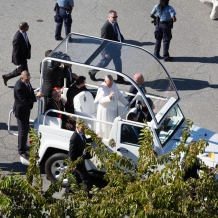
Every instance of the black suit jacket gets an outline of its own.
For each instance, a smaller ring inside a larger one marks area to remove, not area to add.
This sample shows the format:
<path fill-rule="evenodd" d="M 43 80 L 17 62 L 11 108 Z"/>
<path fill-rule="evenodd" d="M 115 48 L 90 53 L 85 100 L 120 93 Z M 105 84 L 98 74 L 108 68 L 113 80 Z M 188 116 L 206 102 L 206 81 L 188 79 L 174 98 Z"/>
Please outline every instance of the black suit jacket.
<path fill-rule="evenodd" d="M 121 135 L 122 138 L 122 142 L 126 142 L 136 144 L 138 144 L 138 137 L 133 129 L 133 127 L 129 125 L 123 124 Z M 138 133 L 140 133 L 140 132 L 139 128 L 135 127 L 138 129 Z"/>
<path fill-rule="evenodd" d="M 83 91 L 88 91 L 86 87 L 85 86 L 79 89 L 76 85 L 75 83 L 73 84 L 72 85 L 68 90 L 67 93 L 67 104 L 72 108 L 74 108 L 74 105 L 73 100 L 76 95 Z M 72 113 L 74 113 L 73 111 Z"/>
<path fill-rule="evenodd" d="M 111 23 L 107 20 L 103 26 L 101 30 L 101 38 L 108 39 L 108 40 L 117 41 L 117 42 L 119 41 L 116 33 L 115 32 L 113 27 Z M 115 52 L 120 52 L 121 48 L 121 46 L 119 45 L 113 45 L 113 47 L 110 43 L 109 46 L 107 46 L 102 52 L 103 57 L 105 54 L 109 54 Z M 119 30 L 121 38 L 121 42 L 125 41 L 124 40 L 124 38 L 120 31 L 118 23 L 116 23 L 117 27 Z"/>
<path fill-rule="evenodd" d="M 58 66 L 53 68 L 48 67 L 48 63 L 47 60 L 44 64 L 44 68 L 42 89 L 42 93 L 44 96 L 48 96 L 51 97 L 53 87 L 59 87 L 58 85 L 59 77 L 62 77 L 66 76 L 64 71 Z M 41 62 L 40 64 L 40 73 L 41 71 Z"/>
<path fill-rule="evenodd" d="M 64 108 L 63 103 L 60 99 L 59 103 L 60 105 L 60 110 L 54 100 L 51 98 L 48 103 L 47 108 L 47 110 L 52 109 L 59 110 L 64 112 Z M 68 117 L 66 115 L 62 114 L 62 128 L 65 129 L 66 129 L 66 125 Z M 54 112 L 50 112 L 46 115 L 48 115 L 52 117 L 59 117 L 59 114 Z"/>
<path fill-rule="evenodd" d="M 34 101 L 35 103 L 36 101 L 36 97 L 32 88 L 31 86 L 31 92 L 30 90 L 22 81 L 20 78 L 16 83 L 14 87 L 14 95 L 15 103 L 14 101 L 13 111 L 15 115 L 15 117 L 21 120 L 29 119 L 30 114 L 30 110 L 32 109 Z"/>
<path fill-rule="evenodd" d="M 12 42 L 13 46 L 12 57 L 12 63 L 14 63 L 16 65 L 22 65 L 26 60 L 31 58 L 31 45 L 28 39 L 28 43 L 27 44 L 20 30 L 18 30 L 15 35 Z"/>
<path fill-rule="evenodd" d="M 129 93 L 136 94 L 137 94 L 138 90 L 136 89 L 134 85 L 131 85 L 129 91 Z M 135 96 L 129 96 L 131 95 L 127 96 L 127 99 L 130 103 L 134 97 Z M 153 103 L 151 99 L 149 98 L 147 98 L 149 104 L 152 108 Z M 136 101 L 135 101 L 131 104 L 131 108 L 134 108 L 136 103 Z M 146 93 L 146 90 L 145 91 Z"/>
<path fill-rule="evenodd" d="M 82 139 L 77 131 L 74 131 L 73 135 L 71 136 L 69 149 L 69 153 L 68 153 L 70 158 L 71 158 L 72 161 L 75 161 L 77 158 L 82 156 L 85 148 L 86 148 L 86 144 L 87 142 L 91 142 L 91 139 L 87 139 L 84 134 L 83 136 L 85 139 L 85 141 L 83 140 Z M 84 159 L 86 159 L 86 155 L 85 154 Z M 88 152 L 87 155 L 88 156 L 89 156 Z"/>
<path fill-rule="evenodd" d="M 72 77 L 72 72 L 71 68 L 69 68 L 65 66 L 66 67 L 62 68 L 64 77 L 59 77 L 58 83 L 58 87 L 61 87 L 61 89 L 64 85 L 64 78 L 66 78 L 66 88 L 70 88 L 71 84 L 74 83 L 75 79 L 73 78 Z M 70 69 L 72 81 L 70 81 L 69 69 Z"/>
<path fill-rule="evenodd" d="M 145 120 L 148 122 L 150 122 L 152 119 L 151 115 L 149 114 L 151 113 L 147 114 L 147 118 L 142 111 L 139 111 L 137 115 L 138 119 L 138 122 L 144 123 L 144 119 Z"/>

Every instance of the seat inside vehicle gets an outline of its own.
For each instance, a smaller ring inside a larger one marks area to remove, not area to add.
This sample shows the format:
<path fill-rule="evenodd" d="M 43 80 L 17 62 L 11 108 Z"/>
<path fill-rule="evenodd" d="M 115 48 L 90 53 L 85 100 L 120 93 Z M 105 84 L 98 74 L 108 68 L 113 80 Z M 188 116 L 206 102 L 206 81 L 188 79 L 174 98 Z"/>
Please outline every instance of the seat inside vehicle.
<path fill-rule="evenodd" d="M 80 115 L 91 118 L 96 119 L 97 115 L 97 104 L 94 103 L 94 99 L 92 95 L 89 91 L 82 91 L 74 97 L 74 102 L 75 114 Z M 95 121 L 87 120 L 83 119 L 89 127 L 93 130 L 95 130 Z"/>
<path fill-rule="evenodd" d="M 45 125 L 52 126 L 59 128 L 61 128 L 62 124 L 62 122 L 61 118 L 53 117 L 46 115 L 46 116 L 42 114 L 40 114 L 39 117 L 39 124 L 43 124 L 44 116 L 45 118 Z M 35 123 L 37 123 L 37 117 L 34 122 Z M 35 127 L 35 124 L 34 125 Z"/>
<path fill-rule="evenodd" d="M 126 116 L 126 121 L 128 117 L 128 116 L 130 113 L 134 113 L 137 114 L 137 108 L 131 108 L 128 112 Z"/>

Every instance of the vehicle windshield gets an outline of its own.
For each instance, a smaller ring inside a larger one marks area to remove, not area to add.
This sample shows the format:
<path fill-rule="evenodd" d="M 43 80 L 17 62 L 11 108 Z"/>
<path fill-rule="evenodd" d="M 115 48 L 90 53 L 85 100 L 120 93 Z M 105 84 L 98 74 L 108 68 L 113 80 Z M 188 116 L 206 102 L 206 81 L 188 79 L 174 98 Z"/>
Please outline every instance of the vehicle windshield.
<path fill-rule="evenodd" d="M 125 80 L 129 81 L 132 84 L 119 86 L 119 89 L 125 92 L 129 92 L 130 85 L 134 85 L 141 95 L 148 107 L 154 122 L 154 128 L 159 126 L 165 114 L 180 100 L 173 82 L 169 76 L 166 70 L 158 59 L 157 59 L 150 53 L 143 48 L 132 45 L 107 40 L 79 34 L 72 33 L 58 45 L 49 56 L 50 57 L 65 60 L 66 54 L 70 57 L 69 61 L 74 65 L 88 67 L 86 70 L 88 76 L 89 69 L 96 69 L 102 71 L 97 74 L 98 78 L 96 82 L 91 81 L 93 85 L 99 86 L 98 81 L 103 81 L 105 72 L 114 73 L 119 72 L 116 71 L 114 62 L 112 60 L 105 68 L 100 68 L 98 64 L 101 60 L 104 54 L 110 51 L 116 52 L 121 52 L 122 74 Z M 136 73 L 142 74 L 144 78 L 144 84 L 140 85 L 134 84 L 133 78 Z M 153 103 L 153 107 L 149 104 L 150 99 Z"/>
<path fill-rule="evenodd" d="M 178 129 L 180 127 L 184 120 L 184 117 L 179 107 L 177 106 L 175 106 L 168 115 L 163 122 L 159 129 L 156 130 L 156 132 L 159 138 L 163 148 L 170 139 L 171 139 L 171 135 L 172 137 Z"/>

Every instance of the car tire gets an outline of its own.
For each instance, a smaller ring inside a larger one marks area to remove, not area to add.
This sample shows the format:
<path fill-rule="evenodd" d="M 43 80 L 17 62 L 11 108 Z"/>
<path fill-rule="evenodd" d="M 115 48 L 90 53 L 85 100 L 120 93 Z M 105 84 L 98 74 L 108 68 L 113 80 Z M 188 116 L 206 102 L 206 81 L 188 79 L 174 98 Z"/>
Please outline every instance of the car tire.
<path fill-rule="evenodd" d="M 54 154 L 47 159 L 45 163 L 45 170 L 48 180 L 50 180 L 52 182 L 57 182 L 61 177 L 64 171 L 66 170 L 67 166 L 64 162 L 65 159 L 68 158 L 68 155 L 64 153 L 58 153 Z M 63 186 L 65 186 L 67 182 L 67 179 L 64 179 L 63 182 Z"/>

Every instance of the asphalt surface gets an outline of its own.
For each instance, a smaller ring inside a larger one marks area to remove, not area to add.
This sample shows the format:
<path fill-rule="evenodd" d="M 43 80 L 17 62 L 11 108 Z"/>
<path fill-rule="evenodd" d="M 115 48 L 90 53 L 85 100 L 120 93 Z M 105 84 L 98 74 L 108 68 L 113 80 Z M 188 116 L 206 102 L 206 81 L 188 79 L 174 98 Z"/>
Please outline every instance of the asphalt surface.
<path fill-rule="evenodd" d="M 218 132 L 217 114 L 218 110 L 217 92 L 218 82 L 217 69 L 218 57 L 217 53 L 218 49 L 217 37 L 218 33 L 217 22 L 209 19 L 210 10 L 207 6 L 203 5 L 198 1 L 187 1 L 175 0 L 170 2 L 176 11 L 178 21 L 174 24 L 173 33 L 173 37 L 170 47 L 170 55 L 174 58 L 173 62 L 164 63 L 164 65 L 173 79 L 178 90 L 181 100 L 180 106 L 186 118 L 191 119 L 196 125 Z M 15 67 L 11 62 L 12 40 L 20 22 L 27 21 L 30 27 L 28 32 L 28 36 L 32 46 L 32 57 L 28 64 L 31 75 L 31 83 L 34 88 L 39 87 L 39 64 L 43 60 L 45 51 L 49 49 L 53 49 L 60 43 L 54 40 L 54 35 L 55 25 L 53 17 L 54 0 L 39 0 L 35 1 L 31 0 L 2 0 L 0 3 L 0 23 L 1 27 L 0 42 L 0 50 L 1 54 L 0 63 L 0 67 L 1 75 L 12 71 Z M 125 0 L 96 1 L 90 0 L 75 1 L 75 6 L 72 15 L 73 18 L 72 31 L 80 33 L 99 37 L 101 27 L 107 19 L 108 10 L 113 9 L 118 12 L 118 20 L 121 31 L 127 43 L 141 46 L 149 51 L 153 53 L 154 47 L 154 26 L 151 24 L 150 13 L 153 7 L 158 1 L 151 0 L 147 1 L 139 0 L 135 1 Z M 9 135 L 7 131 L 7 126 L 8 114 L 13 105 L 13 87 L 18 78 L 14 78 L 8 82 L 8 87 L 4 86 L 3 80 L 0 79 L 1 86 L 0 93 L 0 161 L 0 168 L 6 173 L 11 170 L 25 174 L 27 168 L 21 164 L 17 152 L 17 137 Z M 12 130 L 17 131 L 16 119 L 12 118 Z M 36 115 L 36 107 L 32 110 L 31 119 L 34 119 Z M 44 182 L 45 186 L 49 186 L 49 182 L 45 178 Z M 88 76 L 86 81 L 89 82 Z M 64 31 L 62 35 L 64 37 Z"/>

